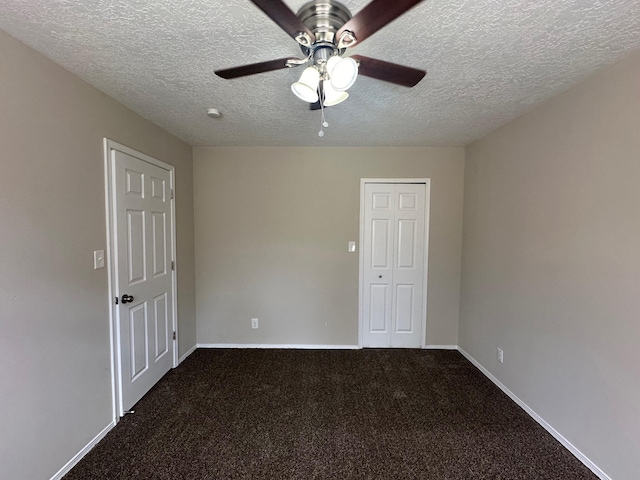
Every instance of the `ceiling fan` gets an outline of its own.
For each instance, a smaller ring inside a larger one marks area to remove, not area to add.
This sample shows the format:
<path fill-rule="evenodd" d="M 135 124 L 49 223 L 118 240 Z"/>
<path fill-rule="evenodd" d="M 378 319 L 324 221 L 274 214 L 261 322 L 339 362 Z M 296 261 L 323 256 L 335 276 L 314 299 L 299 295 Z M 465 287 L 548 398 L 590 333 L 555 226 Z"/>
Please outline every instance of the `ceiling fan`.
<path fill-rule="evenodd" d="M 422 1 L 420 0 L 373 0 L 353 17 L 347 7 L 334 0 L 314 0 L 306 3 L 295 15 L 282 0 L 250 0 L 257 6 L 300 45 L 304 58 L 285 58 L 214 71 L 219 77 L 229 79 L 308 64 L 298 81 L 291 86 L 292 92 L 301 99 L 310 103 L 312 110 L 335 105 L 345 100 L 348 96 L 347 89 L 353 85 L 358 74 L 412 88 L 426 75 L 425 71 L 385 61 L 359 55 L 343 56 L 347 48 L 355 46 Z"/>

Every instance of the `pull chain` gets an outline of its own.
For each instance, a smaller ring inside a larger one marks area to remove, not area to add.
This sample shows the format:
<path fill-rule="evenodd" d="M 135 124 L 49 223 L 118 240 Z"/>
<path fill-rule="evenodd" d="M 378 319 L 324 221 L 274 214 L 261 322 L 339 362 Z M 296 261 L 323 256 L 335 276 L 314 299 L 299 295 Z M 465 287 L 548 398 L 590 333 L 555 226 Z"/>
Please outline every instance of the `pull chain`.
<path fill-rule="evenodd" d="M 323 128 L 327 128 L 329 125 L 325 118 L 324 107 L 324 93 L 323 82 L 321 83 L 322 87 L 319 86 L 318 92 L 319 94 L 319 101 L 321 109 L 321 128 L 318 134 L 319 138 L 324 136 L 324 132 Z"/>

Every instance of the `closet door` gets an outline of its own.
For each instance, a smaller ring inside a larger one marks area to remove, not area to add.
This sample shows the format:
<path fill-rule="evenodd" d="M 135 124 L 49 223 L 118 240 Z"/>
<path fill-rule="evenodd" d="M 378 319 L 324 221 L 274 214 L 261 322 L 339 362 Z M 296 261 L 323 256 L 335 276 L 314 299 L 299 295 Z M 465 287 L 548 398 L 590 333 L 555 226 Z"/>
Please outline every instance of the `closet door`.
<path fill-rule="evenodd" d="M 420 348 L 422 343 L 422 332 L 423 282 L 424 274 L 425 184 L 397 184 L 395 190 L 394 245 L 392 313 L 390 347 L 399 347 Z"/>
<path fill-rule="evenodd" d="M 364 321 L 363 346 L 368 347 L 389 347 L 391 343 L 392 322 L 391 318 L 392 312 L 393 271 L 394 253 L 395 185 L 391 184 L 365 184 L 364 235 L 363 253 L 364 257 L 364 295 L 362 308 Z"/>
<path fill-rule="evenodd" d="M 424 236 L 425 202 L 426 188 L 424 184 L 388 184 L 366 183 L 365 188 L 363 267 L 363 347 L 394 347 L 419 348 L 422 344 L 422 331 L 425 247 Z"/>

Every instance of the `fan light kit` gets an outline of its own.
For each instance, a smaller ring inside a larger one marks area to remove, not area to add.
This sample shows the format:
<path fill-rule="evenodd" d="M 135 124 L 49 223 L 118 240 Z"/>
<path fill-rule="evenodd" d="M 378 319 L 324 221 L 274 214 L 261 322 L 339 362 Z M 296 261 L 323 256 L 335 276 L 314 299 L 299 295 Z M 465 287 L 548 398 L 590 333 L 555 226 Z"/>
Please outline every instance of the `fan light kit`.
<path fill-rule="evenodd" d="M 349 96 L 348 90 L 356 81 L 358 74 L 412 88 L 426 75 L 426 71 L 358 55 L 344 56 L 346 49 L 361 42 L 414 6 L 422 0 L 373 0 L 353 17 L 347 7 L 335 0 L 314 0 L 306 4 L 295 14 L 280 0 L 250 0 L 298 43 L 305 58 L 286 58 L 215 71 L 218 76 L 229 79 L 276 70 L 306 65 L 298 81 L 291 85 L 292 92 L 300 99 L 310 104 L 310 110 L 322 110 L 321 125 L 328 128 L 323 108 L 334 106 L 346 100 Z M 325 131 L 321 128 L 319 136 L 323 136 Z"/>

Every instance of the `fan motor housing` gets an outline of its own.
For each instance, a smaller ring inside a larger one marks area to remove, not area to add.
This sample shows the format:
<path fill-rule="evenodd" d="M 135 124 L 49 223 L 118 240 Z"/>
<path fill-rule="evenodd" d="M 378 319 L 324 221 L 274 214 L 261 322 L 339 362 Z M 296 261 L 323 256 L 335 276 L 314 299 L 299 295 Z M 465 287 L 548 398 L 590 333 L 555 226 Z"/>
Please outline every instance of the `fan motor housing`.
<path fill-rule="evenodd" d="M 314 0 L 303 5 L 297 13 L 298 18 L 314 33 L 316 40 L 312 48 L 316 46 L 335 46 L 337 44 L 335 35 L 339 28 L 353 17 L 347 7 L 337 1 L 331 0 Z"/>

